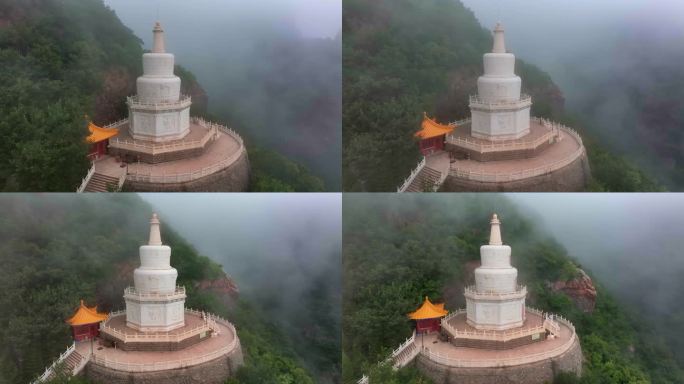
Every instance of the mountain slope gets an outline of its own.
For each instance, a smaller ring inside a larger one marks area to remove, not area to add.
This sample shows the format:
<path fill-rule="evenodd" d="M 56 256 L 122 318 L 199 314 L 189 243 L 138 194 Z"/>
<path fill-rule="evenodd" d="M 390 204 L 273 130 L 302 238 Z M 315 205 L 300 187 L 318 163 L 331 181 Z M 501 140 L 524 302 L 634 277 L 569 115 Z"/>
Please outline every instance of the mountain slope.
<path fill-rule="evenodd" d="M 122 288 L 132 283 L 132 271 L 138 263 L 138 248 L 145 240 L 151 208 L 134 195 L 7 195 L 0 197 L 0 263 L 4 266 L 0 272 L 0 346 L 0 383 L 26 382 L 37 375 L 71 343 L 70 330 L 64 319 L 69 317 L 81 298 L 103 310 L 123 308 Z M 244 349 L 246 365 L 231 383 L 273 382 L 280 379 L 301 383 L 314 383 L 310 375 L 300 366 L 288 341 L 261 313 L 258 307 L 237 298 L 232 293 L 210 288 L 212 281 L 225 281 L 225 276 L 219 265 L 200 255 L 166 224 L 162 236 L 173 249 L 171 262 L 179 272 L 178 283 L 188 290 L 187 306 L 217 313 L 235 322 Z"/>
<path fill-rule="evenodd" d="M 393 191 L 417 164 L 420 154 L 412 135 L 418 129 L 423 110 L 443 121 L 453 121 L 469 116 L 468 95 L 476 93 L 476 79 L 482 72 L 482 54 L 491 50 L 492 41 L 490 32 L 479 25 L 472 12 L 455 0 L 400 0 L 388 1 L 350 0 L 344 2 L 343 81 L 343 188 L 349 191 Z M 591 164 L 596 176 L 591 188 L 599 190 L 648 190 L 656 188 L 645 176 L 593 143 L 588 149 Z M 518 60 L 517 72 L 523 79 L 523 90 L 534 98 L 533 115 L 564 120 L 562 93 L 548 75 L 531 65 Z"/>
<path fill-rule="evenodd" d="M 0 134 L 3 138 L 0 149 L 0 191 L 74 191 L 89 168 L 85 138 L 88 133 L 84 115 L 88 115 L 96 124 L 106 124 L 127 116 L 125 97 L 135 92 L 135 80 L 142 72 L 142 43 L 101 0 L 10 0 L 0 2 L 0 112 Z M 252 190 L 316 191 L 323 189 L 323 182 L 304 167 L 277 153 L 259 149 L 258 144 L 247 138 L 248 152 L 254 147 L 255 156 L 251 159 L 254 167 Z M 183 91 L 194 96 L 193 114 L 205 115 L 208 104 L 206 94 L 190 71 L 177 67 L 177 73 L 183 80 Z"/>
<path fill-rule="evenodd" d="M 503 197 L 492 195 L 463 195 L 457 199 L 430 194 L 426 195 L 398 195 L 382 200 L 366 196 L 348 195 L 344 197 L 344 250 L 343 269 L 345 278 L 343 292 L 343 381 L 351 384 L 365 372 L 370 372 L 373 383 L 430 383 L 416 371 L 409 369 L 395 374 L 385 368 L 377 368 L 376 363 L 383 359 L 411 333 L 412 325 L 405 315 L 417 307 L 425 295 L 436 301 L 445 300 L 447 309 L 464 308 L 463 286 L 468 283 L 468 262 L 479 260 L 479 246 L 486 243 L 488 234 L 488 217 L 495 210 L 502 219 L 504 241 L 513 248 L 512 263 L 519 271 L 520 282 L 528 286 L 530 306 L 561 314 L 576 324 L 585 357 L 583 383 L 678 383 L 684 379 L 682 371 L 673 359 L 673 355 L 653 329 L 636 314 L 626 312 L 600 284 L 596 284 L 597 296 L 593 313 L 585 313 L 573 300 L 573 296 L 547 288 L 550 283 L 563 283 L 576 278 L 579 273 L 578 266 L 554 240 L 541 234 L 528 219 Z M 573 383 L 576 378 L 559 378 L 558 382 Z"/>

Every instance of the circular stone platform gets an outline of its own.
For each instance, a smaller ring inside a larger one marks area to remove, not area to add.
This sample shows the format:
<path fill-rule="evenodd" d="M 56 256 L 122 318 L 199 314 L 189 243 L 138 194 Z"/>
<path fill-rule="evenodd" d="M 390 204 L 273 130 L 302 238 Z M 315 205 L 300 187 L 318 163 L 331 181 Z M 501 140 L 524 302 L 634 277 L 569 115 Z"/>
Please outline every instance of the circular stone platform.
<path fill-rule="evenodd" d="M 562 370 L 581 374 L 582 356 L 579 340 L 572 325 L 564 320 L 558 320 L 560 328 L 556 337 L 524 345 L 511 349 L 487 349 L 455 346 L 450 341 L 441 341 L 437 334 L 417 335 L 414 341 L 421 350 L 417 358 L 417 367 L 437 384 L 531 384 L 551 382 L 554 376 Z M 526 325 L 533 327 L 538 322 L 533 313 L 528 312 L 527 318 L 531 321 Z M 467 325 L 463 326 L 457 316 L 453 325 L 465 330 Z"/>
<path fill-rule="evenodd" d="M 143 382 L 147 384 L 178 383 L 223 383 L 225 379 L 234 375 L 238 367 L 243 364 L 242 350 L 234 326 L 226 320 L 215 317 L 217 331 L 198 342 L 180 350 L 170 351 L 129 351 L 118 348 L 103 346 L 107 343 L 93 343 L 91 356 L 85 371 L 85 376 L 96 382 L 116 384 L 120 383 Z M 203 323 L 202 316 L 186 312 L 186 328 Z M 86 357 L 91 351 L 91 343 L 77 343 L 77 351 Z M 118 328 L 131 333 L 135 331 L 118 323 L 114 323 Z M 159 334 L 178 334 L 188 330 L 181 329 Z M 155 339 L 152 335 L 150 342 Z"/>
<path fill-rule="evenodd" d="M 249 162 L 246 148 L 242 139 L 236 134 L 224 127 L 217 129 L 217 136 L 207 141 L 206 129 L 195 122 L 191 125 L 191 133 L 183 139 L 170 143 L 155 144 L 156 158 L 164 161 L 155 163 L 135 162 L 123 165 L 115 156 L 107 156 L 95 162 L 95 173 L 118 179 L 126 172 L 126 177 L 122 190 L 133 192 L 238 192 L 247 190 L 249 182 Z M 131 138 L 125 134 L 127 125 L 123 124 L 120 129 L 123 133 L 122 142 Z M 161 148 L 175 145 L 184 149 L 161 150 Z M 140 147 L 139 152 L 152 151 L 152 147 L 146 148 Z M 133 145 L 125 151 L 131 153 Z M 147 142 L 137 142 L 139 143 L 153 145 Z M 112 153 L 117 153 L 118 149 L 114 149 Z"/>
<path fill-rule="evenodd" d="M 457 153 L 470 153 L 466 159 L 457 159 L 452 161 L 448 169 L 449 174 L 439 191 L 453 192 L 472 191 L 500 192 L 513 191 L 518 192 L 527 191 L 532 192 L 545 191 L 583 191 L 587 185 L 590 172 L 585 149 L 579 135 L 571 129 L 558 125 L 557 134 L 550 143 L 548 135 L 549 129 L 536 119 L 531 119 L 531 134 L 522 138 L 494 144 L 491 149 L 487 147 L 489 142 L 471 137 L 467 138 L 468 143 L 455 144 L 447 142 L 447 150 Z M 469 127 L 464 123 L 464 132 L 455 133 L 455 140 L 466 140 Z"/>

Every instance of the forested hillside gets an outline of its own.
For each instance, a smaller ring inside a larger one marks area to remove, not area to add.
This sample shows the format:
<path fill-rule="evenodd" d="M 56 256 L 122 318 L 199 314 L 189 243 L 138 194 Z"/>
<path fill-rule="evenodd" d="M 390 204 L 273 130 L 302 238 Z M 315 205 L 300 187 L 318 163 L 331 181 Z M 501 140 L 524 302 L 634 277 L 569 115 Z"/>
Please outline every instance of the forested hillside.
<path fill-rule="evenodd" d="M 0 148 L 0 191 L 74 191 L 88 170 L 86 137 L 88 133 L 85 114 L 99 124 L 106 124 L 126 117 L 125 96 L 134 93 L 135 80 L 142 72 L 142 43 L 101 0 L 5 0 L 0 3 L 0 112 L 0 134 L 3 138 Z M 258 148 L 258 144 L 249 139 L 250 135 L 243 133 L 248 140 L 248 150 L 255 149 L 250 155 L 254 169 L 252 189 L 296 191 L 323 189 L 322 181 L 312 175 L 302 166 L 279 154 Z M 191 93 L 198 104 L 193 113 L 207 109 L 207 96 L 188 71 L 180 69 L 177 73 L 186 81 L 183 91 Z"/>
<path fill-rule="evenodd" d="M 63 320 L 71 316 L 81 298 L 105 311 L 123 308 L 122 288 L 132 283 L 132 270 L 138 263 L 138 246 L 146 241 L 151 208 L 134 195 L 104 195 L 77 196 L 73 195 L 6 195 L 0 198 L 0 288 L 3 292 L 0 299 L 0 384 L 27 382 L 38 374 L 71 343 L 70 329 Z M 172 247 L 172 264 L 179 272 L 178 283 L 188 290 L 187 306 L 213 312 L 227 317 L 236 325 L 245 355 L 246 365 L 229 384 L 277 382 L 290 383 L 313 383 L 311 376 L 295 359 L 294 350 L 275 326 L 267 321 L 260 309 L 243 299 L 202 288 L 200 283 L 226 279 L 221 267 L 198 253 L 168 226 L 164 225 L 162 235 L 164 242 Z"/>
<path fill-rule="evenodd" d="M 476 78 L 482 74 L 482 54 L 491 50 L 492 40 L 489 26 L 481 27 L 472 13 L 457 0 L 349 0 L 344 2 L 343 39 L 343 173 L 344 191 L 393 191 L 417 164 L 420 154 L 412 134 L 418 129 L 423 110 L 445 122 L 457 120 L 469 116 L 468 95 L 476 93 Z M 594 178 L 591 190 L 625 191 L 658 189 L 651 180 L 627 162 L 606 151 L 588 137 L 580 122 L 564 115 L 562 93 L 548 75 L 534 66 L 518 60 L 516 71 L 523 80 L 523 91 L 533 96 L 532 115 L 557 119 L 570 124 L 584 134 Z"/>
<path fill-rule="evenodd" d="M 388 367 L 378 367 L 377 362 L 382 360 L 412 332 L 412 325 L 405 314 L 416 309 L 426 294 L 434 301 L 446 301 L 446 309 L 464 308 L 463 286 L 469 284 L 466 263 L 479 260 L 479 247 L 487 242 L 489 231 L 489 217 L 494 210 L 502 220 L 503 241 L 513 247 L 512 264 L 519 270 L 519 281 L 528 287 L 528 305 L 565 316 L 576 325 L 585 358 L 581 380 L 568 376 L 557 377 L 556 383 L 682 383 L 684 374 L 656 330 L 634 313 L 626 312 L 598 282 L 593 280 L 598 292 L 593 313 L 585 312 L 567 294 L 549 289 L 549 283 L 567 281 L 576 277 L 580 266 L 554 239 L 542 234 L 526 216 L 504 197 L 492 195 L 462 195 L 457 199 L 431 194 L 409 196 L 399 195 L 383 199 L 354 195 L 344 196 L 344 243 L 343 272 L 345 277 L 343 295 L 343 381 L 351 384 L 364 373 L 370 373 L 372 383 L 431 383 L 412 367 L 395 373 Z"/>

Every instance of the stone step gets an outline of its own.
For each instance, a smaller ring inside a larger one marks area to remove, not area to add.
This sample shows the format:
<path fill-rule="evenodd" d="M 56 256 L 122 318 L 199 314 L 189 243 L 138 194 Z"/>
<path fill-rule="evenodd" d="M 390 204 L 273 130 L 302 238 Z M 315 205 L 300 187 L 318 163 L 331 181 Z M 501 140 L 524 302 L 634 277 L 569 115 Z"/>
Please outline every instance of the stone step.
<path fill-rule="evenodd" d="M 118 184 L 118 179 L 114 177 L 109 176 L 98 173 L 94 173 L 84 190 L 86 192 L 108 192 L 111 188 L 107 187 L 116 187 Z"/>
<path fill-rule="evenodd" d="M 430 191 L 436 186 L 439 181 L 441 177 L 441 173 L 435 169 L 425 166 L 416 176 L 409 186 L 406 190 L 406 192 L 419 192 Z"/>

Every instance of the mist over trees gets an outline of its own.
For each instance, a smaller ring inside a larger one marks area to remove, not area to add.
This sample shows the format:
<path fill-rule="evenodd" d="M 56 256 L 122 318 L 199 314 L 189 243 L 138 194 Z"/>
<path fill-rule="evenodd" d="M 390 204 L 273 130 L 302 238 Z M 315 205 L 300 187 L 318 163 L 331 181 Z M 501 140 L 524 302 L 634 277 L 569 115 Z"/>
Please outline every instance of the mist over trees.
<path fill-rule="evenodd" d="M 619 254 L 625 253 L 632 243 L 608 242 L 604 248 L 595 242 L 592 208 L 603 203 L 601 199 L 591 202 L 592 194 L 578 194 L 575 201 L 565 202 L 560 194 L 540 194 L 522 195 L 528 204 L 496 194 L 460 194 L 456 196 L 441 194 L 407 194 L 403 195 L 349 194 L 344 196 L 343 315 L 343 383 L 354 383 L 363 373 L 370 374 L 371 382 L 413 384 L 429 382 L 415 368 L 393 373 L 389 367 L 379 368 L 376 362 L 381 361 L 409 335 L 413 326 L 405 314 L 416 309 L 426 294 L 435 302 L 445 301 L 448 310 L 464 307 L 463 287 L 468 284 L 466 263 L 479 261 L 479 247 L 488 240 L 490 215 L 495 211 L 502 220 L 503 241 L 512 247 L 512 264 L 519 270 L 519 281 L 528 287 L 528 305 L 565 316 L 577 327 L 584 356 L 583 375 L 581 379 L 560 375 L 554 383 L 560 384 L 583 383 L 680 383 L 684 378 L 681 366 L 674 357 L 678 343 L 682 334 L 681 328 L 663 336 L 661 326 L 654 326 L 642 311 L 635 311 L 622 296 L 614 292 L 601 274 L 594 274 L 588 258 L 601 259 L 603 250 L 611 247 L 614 255 L 613 275 L 620 271 Z M 549 289 L 549 284 L 573 278 L 579 267 L 591 275 L 597 291 L 596 306 L 592 313 L 583 312 L 566 294 Z M 566 249 L 555 237 L 560 230 L 557 226 L 547 225 L 529 208 L 537 200 L 541 200 L 538 209 L 548 211 L 546 215 L 573 227 L 576 240 L 596 245 L 596 251 L 579 257 L 571 247 Z M 631 217 L 631 222 L 660 220 L 659 210 L 653 202 L 658 196 L 651 199 L 635 200 L 641 207 L 637 212 L 612 215 L 612 222 Z M 659 250 L 654 245 L 650 251 L 670 255 L 671 244 L 683 242 L 681 236 Z M 657 244 L 660 237 L 645 233 L 639 239 Z M 556 214 L 558 205 L 566 205 L 561 214 Z M 608 239 L 612 239 L 618 230 L 611 230 Z M 641 286 L 638 295 L 650 292 Z M 633 232 L 627 231 L 621 236 L 630 236 Z"/>
<path fill-rule="evenodd" d="M 285 1 L 261 0 L 256 2 L 203 0 L 190 2 L 177 0 L 142 3 L 130 0 L 106 0 L 107 5 L 113 8 L 122 21 L 150 46 L 151 28 L 158 17 L 165 29 L 168 50 L 176 55 L 176 61 L 192 71 L 206 90 L 209 97 L 209 112 L 234 126 L 258 144 L 278 151 L 303 163 L 325 181 L 327 190 L 340 190 L 341 128 L 341 1 Z"/>
<path fill-rule="evenodd" d="M 501 20 L 507 29 L 507 46 L 520 57 L 534 63 L 549 73 L 565 94 L 569 111 L 582 118 L 585 128 L 600 138 L 602 144 L 637 164 L 670 190 L 684 190 L 684 109 L 682 105 L 684 74 L 681 63 L 684 59 L 684 3 L 672 0 L 657 1 L 639 0 L 627 1 L 613 0 L 591 1 L 586 0 L 529 2 L 524 0 L 496 1 L 462 0 L 486 26 Z"/>
<path fill-rule="evenodd" d="M 339 383 L 340 370 L 341 262 L 341 194 L 186 194 L 180 195 L 160 193 L 140 195 L 165 215 L 161 218 L 176 229 L 202 253 L 223 266 L 224 270 L 238 283 L 241 296 L 277 325 L 290 340 L 293 347 L 305 366 L 315 374 L 317 383 Z"/>

